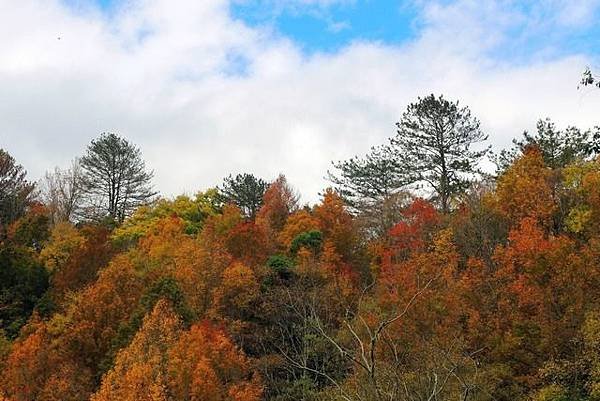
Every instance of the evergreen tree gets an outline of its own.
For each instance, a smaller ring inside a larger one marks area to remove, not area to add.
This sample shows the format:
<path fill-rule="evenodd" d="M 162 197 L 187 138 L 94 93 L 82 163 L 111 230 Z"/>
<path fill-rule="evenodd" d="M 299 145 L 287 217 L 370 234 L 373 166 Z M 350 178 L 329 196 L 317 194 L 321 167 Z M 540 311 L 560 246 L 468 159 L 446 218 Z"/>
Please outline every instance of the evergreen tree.
<path fill-rule="evenodd" d="M 537 147 L 541 151 L 545 164 L 549 167 L 556 169 L 564 167 L 577 160 L 584 159 L 596 153 L 595 146 L 596 133 L 590 130 L 586 131 L 582 131 L 576 127 L 570 126 L 563 130 L 558 129 L 550 119 L 546 118 L 545 120 L 540 119 L 537 123 L 536 129 L 536 133 L 532 134 L 525 131 L 520 139 L 516 138 L 512 141 L 513 145 L 511 149 L 506 149 L 495 155 L 495 162 L 499 173 L 502 173 L 520 157 L 528 147 Z"/>
<path fill-rule="evenodd" d="M 84 217 L 94 219 L 108 218 L 120 223 L 135 210 L 138 206 L 149 203 L 157 193 L 152 188 L 151 181 L 154 173 L 146 171 L 145 163 L 138 148 L 126 140 L 112 133 L 103 133 L 99 138 L 92 140 L 80 162 L 83 170 L 82 179 L 82 187 L 86 195 L 87 204 L 84 211 Z"/>
<path fill-rule="evenodd" d="M 218 189 L 225 203 L 232 203 L 239 207 L 242 212 L 247 218 L 254 219 L 255 215 L 262 205 L 263 201 L 263 197 L 269 185 L 267 182 L 250 174 L 245 173 L 234 176 L 230 175 L 223 180 L 222 187 Z"/>
<path fill-rule="evenodd" d="M 590 68 L 588 66 L 584 72 L 582 76 L 582 78 L 580 82 L 580 85 L 585 86 L 595 86 L 599 88 L 600 88 L 600 78 L 592 72 Z"/>
<path fill-rule="evenodd" d="M 397 124 L 397 134 L 391 141 L 398 163 L 408 171 L 416 182 L 424 182 L 433 189 L 433 198 L 444 213 L 449 211 L 452 197 L 464 191 L 468 186 L 473 175 L 479 173 L 477 164 L 490 148 L 475 150 L 471 149 L 474 144 L 487 140 L 487 136 L 480 130 L 480 122 L 472 116 L 468 107 L 460 107 L 459 102 L 451 102 L 441 96 L 436 97 L 432 94 L 409 105 Z"/>
<path fill-rule="evenodd" d="M 356 157 L 347 160 L 332 163 L 337 170 L 337 174 L 328 171 L 328 179 L 335 184 L 338 192 L 348 204 L 359 210 L 365 210 L 364 206 L 379 202 L 389 197 L 414 180 L 395 156 L 393 149 L 388 146 L 372 147 L 371 152 L 362 158 Z"/>
<path fill-rule="evenodd" d="M 32 198 L 35 186 L 26 180 L 26 172 L 22 166 L 16 163 L 15 159 L 7 152 L 0 148 L 0 237 L 8 225 L 23 215 Z"/>

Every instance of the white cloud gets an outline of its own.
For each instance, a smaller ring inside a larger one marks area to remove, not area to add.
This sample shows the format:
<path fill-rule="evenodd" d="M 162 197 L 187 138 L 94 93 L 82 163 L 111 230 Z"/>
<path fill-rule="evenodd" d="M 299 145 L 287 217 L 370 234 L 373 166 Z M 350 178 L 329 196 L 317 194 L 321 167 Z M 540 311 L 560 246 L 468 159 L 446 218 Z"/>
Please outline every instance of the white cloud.
<path fill-rule="evenodd" d="M 554 14 L 557 21 L 561 24 L 567 26 L 575 26 L 588 25 L 594 23 L 596 19 L 595 11 L 600 7 L 600 0 L 554 0 L 549 2 L 548 6 L 555 10 Z"/>
<path fill-rule="evenodd" d="M 323 178 L 332 161 L 361 153 L 394 133 L 394 124 L 409 101 L 429 93 L 442 93 L 471 107 L 497 147 L 507 145 L 512 137 L 534 127 L 537 118 L 549 116 L 560 125 L 575 124 L 585 128 L 599 123 L 600 91 L 578 91 L 576 87 L 583 68 L 594 61 L 590 55 L 574 55 L 515 64 L 490 58 L 489 50 L 512 40 L 508 32 L 529 16 L 500 2 L 461 1 L 451 5 L 426 4 L 423 8 L 424 27 L 416 40 L 397 46 L 366 42 L 353 43 L 335 53 L 306 56 L 291 40 L 231 19 L 227 1 L 142 0 L 129 3 L 108 17 L 93 9 L 70 10 L 57 0 L 0 0 L 0 146 L 9 150 L 36 178 L 56 164 L 66 166 L 71 158 L 82 153 L 87 143 L 102 131 L 114 131 L 126 136 L 141 147 L 148 164 L 155 170 L 157 188 L 167 195 L 194 191 L 215 185 L 229 173 L 248 171 L 270 179 L 282 171 L 303 194 L 306 201 L 313 201 L 327 184 Z M 581 12 L 574 10 L 571 18 L 576 21 Z"/>

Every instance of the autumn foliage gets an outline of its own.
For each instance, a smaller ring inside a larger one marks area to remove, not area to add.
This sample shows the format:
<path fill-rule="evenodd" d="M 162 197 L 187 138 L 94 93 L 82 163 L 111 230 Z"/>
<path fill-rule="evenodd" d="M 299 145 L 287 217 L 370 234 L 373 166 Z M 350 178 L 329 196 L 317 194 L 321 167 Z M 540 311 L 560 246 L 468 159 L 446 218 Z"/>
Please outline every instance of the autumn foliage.
<path fill-rule="evenodd" d="M 268 187 L 255 217 L 244 215 L 236 205 L 222 203 L 214 190 L 143 206 L 120 226 L 88 222 L 51 224 L 45 205 L 32 204 L 22 217 L 10 223 L 0 247 L 0 401 L 135 401 L 382 400 L 597 400 L 600 390 L 600 161 L 581 159 L 567 165 L 549 168 L 539 147 L 529 146 L 491 183 L 483 181 L 456 199 L 447 213 L 425 198 L 407 195 L 384 234 L 367 227 L 336 191 L 328 188 L 314 206 L 299 207 L 297 195 L 282 175 Z"/>

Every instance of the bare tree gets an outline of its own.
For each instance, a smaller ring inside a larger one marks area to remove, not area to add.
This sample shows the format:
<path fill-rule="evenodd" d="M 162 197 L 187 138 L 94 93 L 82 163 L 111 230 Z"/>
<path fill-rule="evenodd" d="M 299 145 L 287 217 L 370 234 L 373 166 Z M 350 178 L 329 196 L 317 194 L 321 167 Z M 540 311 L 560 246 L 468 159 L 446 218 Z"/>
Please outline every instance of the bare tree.
<path fill-rule="evenodd" d="M 406 344 L 396 340 L 388 330 L 393 324 L 405 318 L 414 304 L 431 289 L 440 276 L 429 278 L 408 301 L 391 315 L 374 321 L 371 315 L 368 319 L 361 308 L 372 286 L 365 287 L 355 311 L 350 310 L 338 329 L 322 317 L 323 301 L 317 296 L 307 298 L 289 297 L 288 307 L 305 320 L 304 330 L 327 341 L 344 361 L 353 368 L 352 380 L 345 380 L 303 358 L 302 349 L 282 349 L 278 350 L 292 367 L 304 370 L 327 381 L 330 385 L 330 391 L 325 393 L 323 399 L 351 401 L 394 401 L 471 400 L 479 389 L 477 385 L 478 367 L 475 357 L 481 350 L 466 352 L 459 338 L 447 344 L 438 344 L 434 341 L 423 341 L 419 349 L 407 349 Z M 282 336 L 290 335 L 282 331 Z"/>
<path fill-rule="evenodd" d="M 41 196 L 42 200 L 48 208 L 51 214 L 51 219 L 53 224 L 66 221 L 72 221 L 76 218 L 76 214 L 81 205 L 83 197 L 83 190 L 81 182 L 82 170 L 78 160 L 77 159 L 72 162 L 71 167 L 64 169 L 57 167 L 52 171 L 47 171 L 40 184 Z"/>

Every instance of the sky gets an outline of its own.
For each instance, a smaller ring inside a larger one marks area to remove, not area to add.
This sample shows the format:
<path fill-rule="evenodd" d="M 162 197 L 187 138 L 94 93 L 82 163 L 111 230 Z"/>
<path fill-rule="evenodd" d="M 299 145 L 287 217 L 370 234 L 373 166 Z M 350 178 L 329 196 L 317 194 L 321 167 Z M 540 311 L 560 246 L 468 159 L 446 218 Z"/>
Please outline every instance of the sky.
<path fill-rule="evenodd" d="M 270 181 L 282 172 L 307 202 L 315 202 L 328 183 L 324 178 L 333 161 L 366 153 L 371 146 L 385 143 L 395 132 L 394 125 L 410 102 L 434 92 L 468 107 L 480 121 L 494 149 L 499 150 L 525 130 L 533 130 L 538 119 L 549 117 L 560 127 L 571 125 L 586 129 L 600 124 L 600 89 L 577 87 L 583 70 L 588 66 L 600 71 L 600 0 L 455 0 L 0 0 L 0 147 L 10 152 L 28 171 L 33 181 L 56 166 L 67 168 L 73 158 L 83 154 L 88 143 L 102 132 L 115 132 L 139 146 L 149 168 L 155 171 L 155 187 L 165 196 L 193 193 L 217 185 L 230 173 L 251 172 Z"/>

